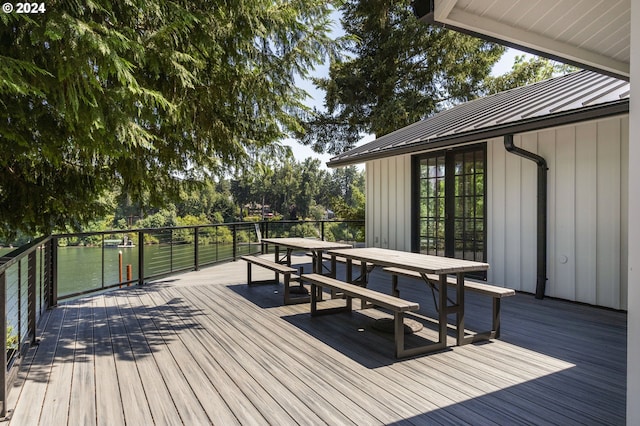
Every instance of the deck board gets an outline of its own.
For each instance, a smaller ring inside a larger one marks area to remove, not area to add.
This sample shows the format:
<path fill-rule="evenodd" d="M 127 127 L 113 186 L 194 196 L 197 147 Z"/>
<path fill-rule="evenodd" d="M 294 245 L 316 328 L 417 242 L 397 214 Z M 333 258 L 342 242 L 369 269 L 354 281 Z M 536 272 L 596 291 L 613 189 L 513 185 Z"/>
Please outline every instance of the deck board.
<path fill-rule="evenodd" d="M 125 421 L 128 424 L 154 424 L 151 405 L 146 395 L 142 376 L 139 371 L 137 363 L 130 342 L 130 337 L 135 340 L 141 336 L 128 336 L 123 316 L 129 312 L 122 312 L 119 305 L 119 299 L 123 299 L 125 295 L 117 296 L 113 293 L 102 296 L 105 306 L 107 315 L 106 320 L 109 329 L 113 354 L 116 364 L 116 375 L 120 391 L 118 395 L 104 395 L 105 398 L 120 398 L 122 403 Z M 96 371 L 97 380 L 101 383 L 104 372 Z M 99 382 L 95 386 L 100 387 Z"/>
<path fill-rule="evenodd" d="M 103 425 L 146 424 L 287 425 L 291 424 L 374 425 L 471 424 L 475 425 L 582 424 L 624 425 L 625 421 L 626 365 L 626 314 L 557 300 L 535 300 L 532 295 L 518 294 L 502 301 L 502 339 L 468 345 L 410 359 L 396 360 L 393 356 L 393 337 L 370 328 L 374 320 L 389 314 L 372 309 L 311 318 L 308 304 L 282 305 L 282 285 L 247 286 L 245 262 L 235 262 L 188 273 L 140 287 L 132 287 L 70 301 L 46 313 L 39 344 L 27 353 L 9 397 L 10 425 L 63 424 Z M 407 336 L 408 344 L 417 339 L 436 339 L 437 333 L 432 322 L 423 318 L 435 316 L 432 296 L 425 286 L 399 279 L 402 298 L 420 303 L 420 312 L 410 318 L 425 324 L 417 336 Z M 491 299 L 468 294 L 465 324 L 471 329 L 484 329 L 491 324 Z M 368 286 L 383 291 L 390 291 L 389 275 L 374 270 Z M 255 279 L 269 278 L 273 273 L 256 268 Z M 309 263 L 307 256 L 294 256 L 294 262 Z"/>
<path fill-rule="evenodd" d="M 94 392 L 96 403 L 96 421 L 98 426 L 125 425 L 124 409 L 119 386 L 114 349 L 111 338 L 108 313 L 104 301 L 104 297 L 94 297 L 87 301 L 93 308 L 93 333 L 95 377 L 100 380 L 98 384 L 94 383 L 95 387 Z M 92 389 L 86 389 L 86 393 L 92 393 Z"/>
<path fill-rule="evenodd" d="M 95 363 L 93 333 L 94 326 L 93 319 L 94 317 L 92 304 L 87 304 L 78 310 L 77 338 L 74 347 L 73 370 L 71 381 L 71 386 L 69 404 L 69 412 L 68 423 L 78 425 L 95 423 L 96 415 L 95 372 Z"/>
<path fill-rule="evenodd" d="M 161 375 L 166 383 L 180 417 L 185 424 L 206 424 L 213 415 L 220 421 L 224 420 L 226 424 L 232 424 L 236 419 L 227 410 L 223 410 L 223 404 L 216 405 L 214 410 L 206 411 L 202 404 L 194 404 L 194 401 L 207 400 L 212 394 L 210 384 L 197 365 L 197 360 L 192 357 L 189 349 L 181 339 L 169 328 L 164 315 L 156 315 L 151 308 L 146 308 L 153 305 L 153 300 L 146 294 L 139 292 L 135 297 L 140 305 L 137 311 L 138 320 L 146 334 L 155 335 L 162 339 L 168 350 L 164 351 L 155 351 L 154 355 Z M 222 413 L 216 414 L 219 409 Z M 129 303 L 135 303 L 135 299 Z M 224 418 L 223 414 L 228 414 Z"/>

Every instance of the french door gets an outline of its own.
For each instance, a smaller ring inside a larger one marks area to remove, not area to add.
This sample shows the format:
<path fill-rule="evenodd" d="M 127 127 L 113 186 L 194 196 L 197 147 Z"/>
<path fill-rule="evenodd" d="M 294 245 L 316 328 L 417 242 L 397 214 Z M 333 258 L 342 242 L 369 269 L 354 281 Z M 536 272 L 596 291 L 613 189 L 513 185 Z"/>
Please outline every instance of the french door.
<path fill-rule="evenodd" d="M 414 216 L 414 237 L 414 249 L 421 253 L 458 258 L 486 262 L 486 206 L 485 181 L 486 145 L 482 144 L 430 154 L 418 156 L 415 160 L 415 208 L 418 212 Z"/>

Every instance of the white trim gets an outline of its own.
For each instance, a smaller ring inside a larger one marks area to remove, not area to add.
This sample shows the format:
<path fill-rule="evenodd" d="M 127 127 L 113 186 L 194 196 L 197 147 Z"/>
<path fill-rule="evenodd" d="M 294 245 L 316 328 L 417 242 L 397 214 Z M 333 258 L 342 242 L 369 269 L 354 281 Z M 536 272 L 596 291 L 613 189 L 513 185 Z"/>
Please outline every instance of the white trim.
<path fill-rule="evenodd" d="M 475 15 L 458 9 L 450 10 L 445 19 L 437 19 L 439 22 L 479 33 L 527 48 L 545 52 L 551 55 L 564 58 L 612 73 L 630 76 L 630 69 L 628 64 L 594 52 L 549 38 L 542 35 L 518 28 L 487 18 Z M 436 17 L 438 8 L 436 4 Z"/>
<path fill-rule="evenodd" d="M 458 0 L 435 0 L 434 11 L 434 19 L 437 21 L 442 21 L 446 19 L 452 10 L 457 4 Z"/>

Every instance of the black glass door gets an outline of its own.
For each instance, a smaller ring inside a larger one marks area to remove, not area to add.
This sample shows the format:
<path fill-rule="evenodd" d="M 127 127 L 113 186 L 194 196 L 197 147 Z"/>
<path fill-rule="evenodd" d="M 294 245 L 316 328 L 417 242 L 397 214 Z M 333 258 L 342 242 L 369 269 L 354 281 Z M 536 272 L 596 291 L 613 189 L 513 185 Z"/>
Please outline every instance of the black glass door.
<path fill-rule="evenodd" d="M 451 153 L 453 164 L 453 197 L 448 198 L 452 204 L 447 213 L 453 212 L 452 217 L 448 224 L 451 228 L 447 242 L 447 255 L 462 259 L 480 261 L 485 261 L 485 184 L 484 149 L 471 151 Z"/>
<path fill-rule="evenodd" d="M 415 225 L 417 240 L 415 245 L 420 253 L 445 256 L 478 261 L 486 261 L 485 215 L 485 175 L 486 151 L 484 144 L 417 157 L 416 186 L 417 212 Z"/>

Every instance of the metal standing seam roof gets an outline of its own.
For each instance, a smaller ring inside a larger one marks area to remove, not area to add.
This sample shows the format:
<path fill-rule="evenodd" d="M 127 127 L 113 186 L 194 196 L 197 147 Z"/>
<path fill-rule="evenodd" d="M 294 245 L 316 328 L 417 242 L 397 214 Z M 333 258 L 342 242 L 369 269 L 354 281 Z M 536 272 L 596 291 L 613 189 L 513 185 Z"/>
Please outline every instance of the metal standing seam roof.
<path fill-rule="evenodd" d="M 629 82 L 586 70 L 573 73 L 502 92 L 461 104 L 374 140 L 330 159 L 327 165 L 331 167 L 360 163 L 371 160 L 474 141 L 512 133 L 517 133 L 613 115 L 628 113 L 630 87 Z"/>

